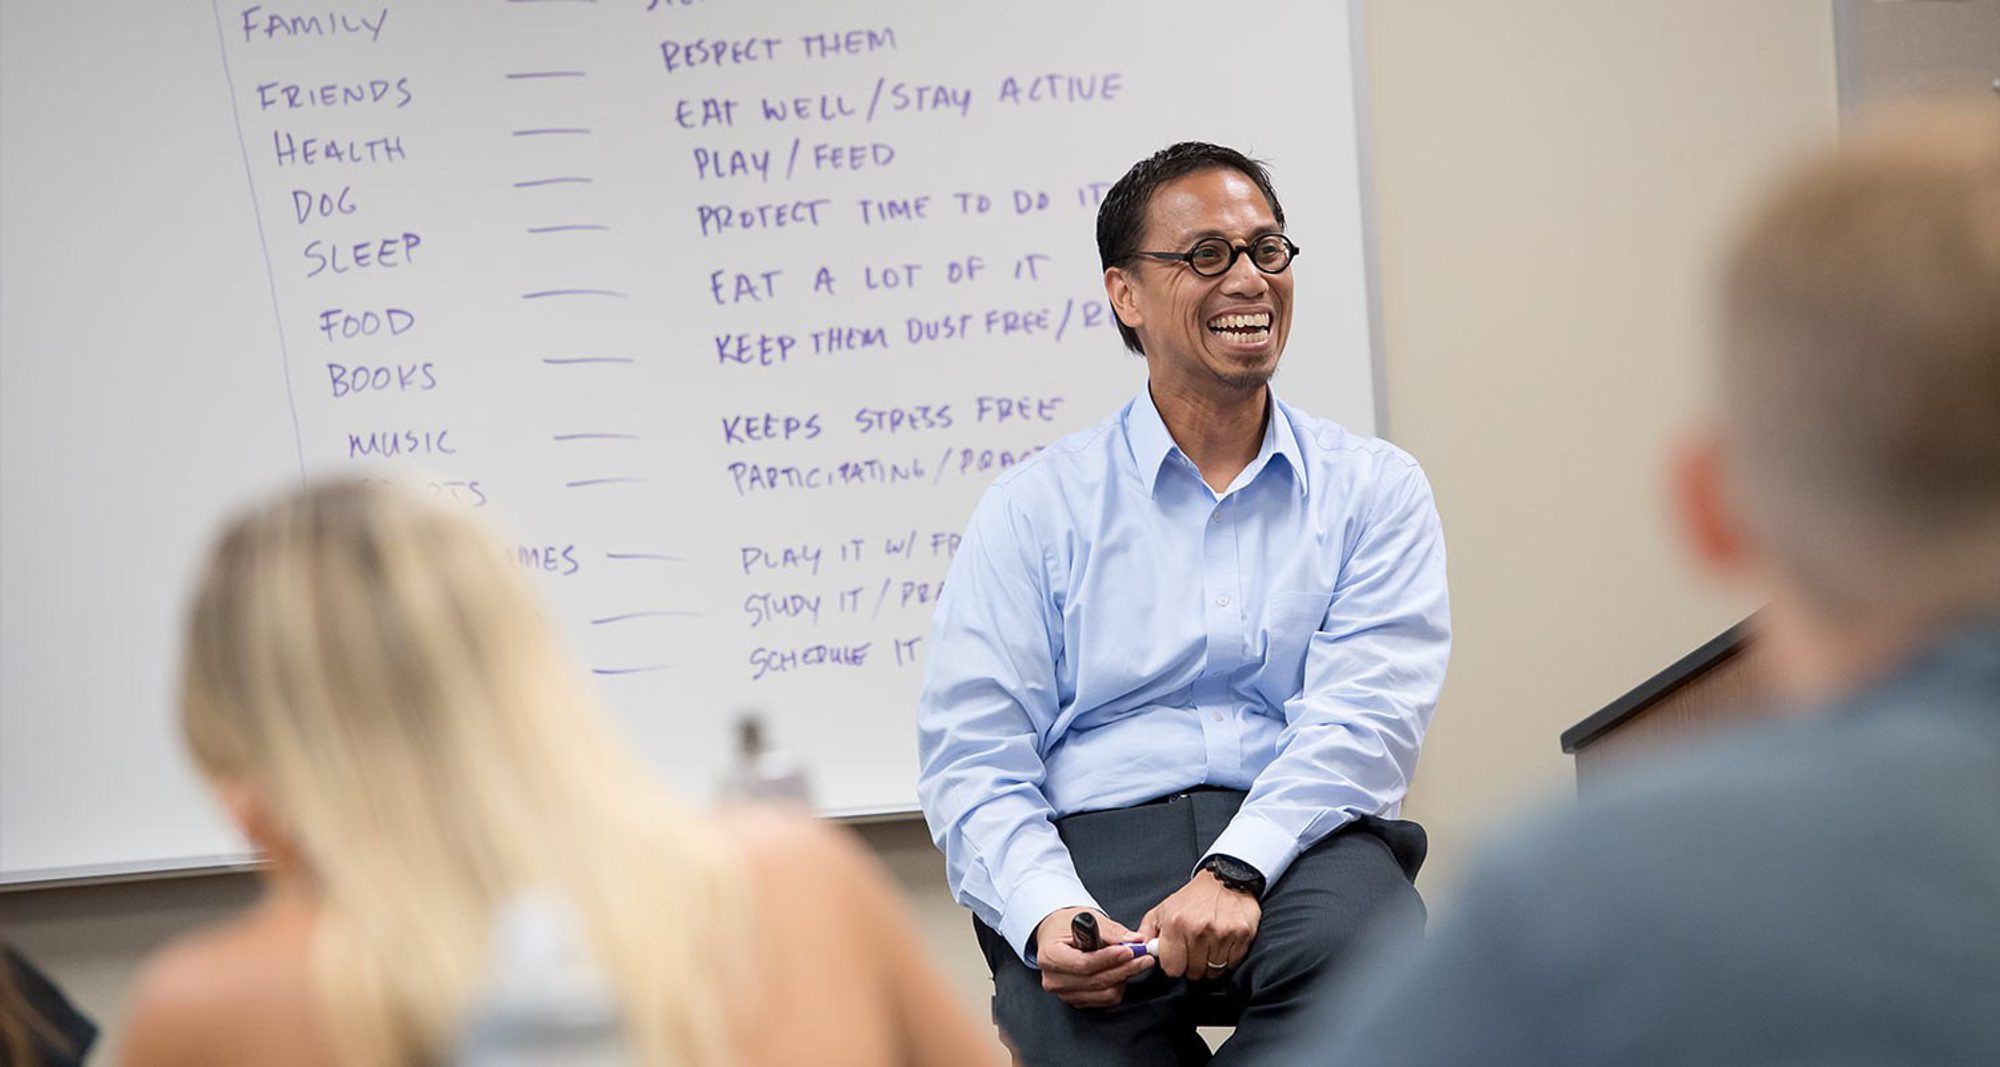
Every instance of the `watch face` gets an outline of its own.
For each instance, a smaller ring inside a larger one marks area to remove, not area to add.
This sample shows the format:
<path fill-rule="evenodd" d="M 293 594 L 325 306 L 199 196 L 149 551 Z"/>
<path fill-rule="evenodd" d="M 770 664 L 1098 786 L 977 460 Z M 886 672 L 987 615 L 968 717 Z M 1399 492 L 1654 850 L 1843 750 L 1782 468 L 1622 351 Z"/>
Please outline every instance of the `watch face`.
<path fill-rule="evenodd" d="M 1218 855 L 1210 858 L 1207 866 L 1220 880 L 1234 888 L 1250 884 L 1261 877 L 1253 868 L 1230 857 Z"/>

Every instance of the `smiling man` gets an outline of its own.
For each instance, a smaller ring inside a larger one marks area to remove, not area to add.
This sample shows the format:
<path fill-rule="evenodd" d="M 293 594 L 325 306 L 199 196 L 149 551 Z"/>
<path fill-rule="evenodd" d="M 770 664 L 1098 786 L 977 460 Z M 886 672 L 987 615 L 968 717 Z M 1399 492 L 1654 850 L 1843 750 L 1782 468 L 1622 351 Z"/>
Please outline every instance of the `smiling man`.
<path fill-rule="evenodd" d="M 1262 164 L 1215 144 L 1180 143 L 1136 164 L 1105 196 L 1096 228 L 1107 293 L 1127 345 L 1147 360 L 1148 386 L 1101 425 L 1063 439 L 996 480 L 973 515 L 937 609 L 919 717 L 922 804 L 958 899 L 970 907 L 995 980 L 994 1018 L 1028 1064 L 1194 1064 L 1210 1059 L 1194 1025 L 1234 1017 L 1238 1028 L 1216 1061 L 1256 1062 L 1287 1040 L 1308 986 L 1371 924 L 1422 921 L 1413 879 L 1425 850 L 1421 828 L 1396 819 L 1444 673 L 1450 640 L 1442 536 L 1426 479 L 1408 454 L 1282 404 L 1269 389 L 1291 327 L 1297 247 L 1284 233 L 1284 213 Z M 1071 934 L 1077 914 L 1090 912 L 1109 946 L 1086 952 Z M 1120 943 L 1158 940 L 1156 956 Z"/>

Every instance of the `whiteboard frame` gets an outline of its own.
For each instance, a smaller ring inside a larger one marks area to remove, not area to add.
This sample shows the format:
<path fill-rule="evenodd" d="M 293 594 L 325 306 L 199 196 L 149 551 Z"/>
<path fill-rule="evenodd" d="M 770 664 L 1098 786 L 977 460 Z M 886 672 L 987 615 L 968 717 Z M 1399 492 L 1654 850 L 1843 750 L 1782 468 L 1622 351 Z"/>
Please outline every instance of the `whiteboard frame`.
<path fill-rule="evenodd" d="M 1368 88 L 1365 0 L 1346 0 L 1356 148 L 1356 158 L 1365 295 L 1367 311 L 1374 418 L 1373 436 L 1393 441 L 1386 387 L 1386 349 L 1384 345 L 1382 291 L 1379 264 L 1379 230 L 1377 218 L 1373 155 L 1373 129 Z"/>

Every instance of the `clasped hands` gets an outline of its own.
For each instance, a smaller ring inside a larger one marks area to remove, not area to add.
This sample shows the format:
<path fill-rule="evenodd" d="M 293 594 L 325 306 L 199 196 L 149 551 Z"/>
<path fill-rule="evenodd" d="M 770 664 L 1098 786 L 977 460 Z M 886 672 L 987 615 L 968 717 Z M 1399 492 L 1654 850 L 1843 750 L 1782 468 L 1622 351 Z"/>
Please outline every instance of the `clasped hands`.
<path fill-rule="evenodd" d="M 1242 962 L 1255 938 L 1261 917 L 1261 905 L 1251 894 L 1224 887 L 1211 872 L 1203 871 L 1145 914 L 1136 932 L 1099 913 L 1098 922 L 1106 946 L 1087 953 L 1076 948 L 1069 931 L 1072 917 L 1087 908 L 1063 908 L 1049 914 L 1038 925 L 1035 938 L 1043 988 L 1076 1008 L 1106 1008 L 1122 1003 L 1126 981 L 1157 966 L 1165 975 L 1195 979 L 1221 977 Z M 1130 948 L 1118 942 L 1145 941 L 1159 938 L 1158 954 L 1134 957 Z"/>

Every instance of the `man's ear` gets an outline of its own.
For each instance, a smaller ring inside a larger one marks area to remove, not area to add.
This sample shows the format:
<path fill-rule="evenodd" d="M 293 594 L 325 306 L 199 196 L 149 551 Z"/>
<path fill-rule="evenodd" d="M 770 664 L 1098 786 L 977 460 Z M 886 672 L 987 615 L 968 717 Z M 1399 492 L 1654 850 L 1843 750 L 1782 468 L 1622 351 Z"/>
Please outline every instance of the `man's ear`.
<path fill-rule="evenodd" d="M 1143 317 L 1138 307 L 1136 295 L 1131 279 L 1120 267 L 1109 267 L 1104 272 L 1104 284 L 1108 299 L 1114 313 L 1125 326 L 1135 329 L 1143 326 Z"/>
<path fill-rule="evenodd" d="M 1750 553 L 1740 508 L 1731 488 L 1726 447 L 1712 427 L 1687 433 L 1673 450 L 1670 477 L 1673 509 L 1682 540 L 1704 569 L 1720 577 L 1739 578 L 1745 572 Z"/>

